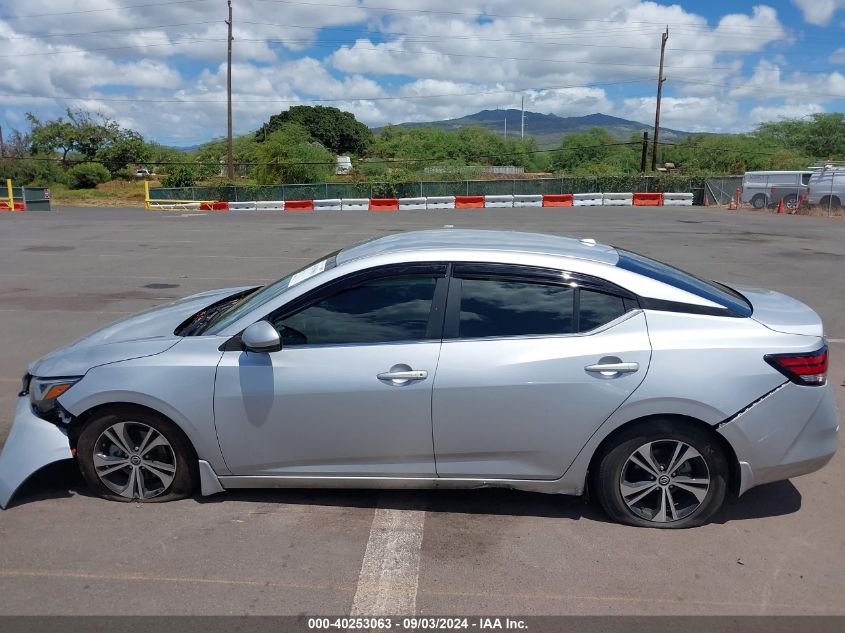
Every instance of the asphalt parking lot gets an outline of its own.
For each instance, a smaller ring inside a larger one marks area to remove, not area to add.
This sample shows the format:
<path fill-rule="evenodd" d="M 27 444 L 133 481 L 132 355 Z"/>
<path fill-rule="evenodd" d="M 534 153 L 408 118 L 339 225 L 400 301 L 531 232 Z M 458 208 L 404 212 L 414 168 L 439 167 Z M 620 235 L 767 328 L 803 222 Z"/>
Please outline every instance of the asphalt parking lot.
<path fill-rule="evenodd" d="M 425 615 L 472 614 L 845 614 L 843 560 L 845 548 L 845 455 L 841 451 L 825 469 L 812 475 L 755 489 L 728 505 L 711 524 L 684 532 L 637 529 L 610 524 L 597 509 L 577 499 L 507 491 L 241 491 L 165 504 L 118 504 L 91 497 L 71 466 L 53 466 L 30 481 L 0 518 L 0 614 L 348 614 L 375 604 L 399 605 Z M 133 209 L 77 208 L 0 215 L 0 327 L 4 342 L 0 363 L 0 442 L 8 432 L 20 379 L 29 361 L 123 315 L 207 289 L 269 282 L 330 251 L 356 241 L 401 230 L 444 227 L 511 228 L 595 238 L 653 256 L 706 277 L 771 288 L 793 295 L 817 309 L 826 323 L 832 357 L 830 376 L 841 411 L 845 411 L 845 293 L 845 221 L 832 219 L 693 208 L 586 208 L 566 209 L 503 209 L 386 213 L 309 213 L 237 212 L 182 215 Z M 390 595 L 381 595 L 365 562 L 395 516 L 406 545 Z"/>

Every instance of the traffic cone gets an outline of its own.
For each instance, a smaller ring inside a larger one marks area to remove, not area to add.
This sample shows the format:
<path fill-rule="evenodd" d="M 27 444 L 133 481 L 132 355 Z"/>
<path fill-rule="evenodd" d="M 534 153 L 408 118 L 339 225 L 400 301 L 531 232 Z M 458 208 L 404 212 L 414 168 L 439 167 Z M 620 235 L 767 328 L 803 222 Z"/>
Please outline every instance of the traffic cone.
<path fill-rule="evenodd" d="M 732 196 L 731 198 L 728 206 L 728 210 L 737 210 L 737 203 L 735 197 Z"/>
<path fill-rule="evenodd" d="M 777 209 L 777 213 L 780 214 L 784 214 L 786 213 L 783 198 L 781 198 L 778 204 Z"/>

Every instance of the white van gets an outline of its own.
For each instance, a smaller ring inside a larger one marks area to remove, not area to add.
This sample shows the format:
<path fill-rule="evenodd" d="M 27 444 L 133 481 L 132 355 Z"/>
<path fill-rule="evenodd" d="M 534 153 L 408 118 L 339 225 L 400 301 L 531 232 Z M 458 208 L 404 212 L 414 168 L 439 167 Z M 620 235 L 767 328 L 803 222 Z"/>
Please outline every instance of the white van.
<path fill-rule="evenodd" d="M 809 182 L 809 192 L 806 204 L 816 205 L 829 210 L 839 210 L 845 202 L 845 166 L 836 164 L 829 164 L 814 172 Z"/>
<path fill-rule="evenodd" d="M 796 208 L 804 193 L 808 191 L 810 178 L 813 172 L 809 171 L 754 171 L 744 173 L 740 202 L 745 203 L 750 203 L 754 208 L 759 209 L 769 206 L 777 205 L 782 198 L 786 207 L 790 209 Z"/>

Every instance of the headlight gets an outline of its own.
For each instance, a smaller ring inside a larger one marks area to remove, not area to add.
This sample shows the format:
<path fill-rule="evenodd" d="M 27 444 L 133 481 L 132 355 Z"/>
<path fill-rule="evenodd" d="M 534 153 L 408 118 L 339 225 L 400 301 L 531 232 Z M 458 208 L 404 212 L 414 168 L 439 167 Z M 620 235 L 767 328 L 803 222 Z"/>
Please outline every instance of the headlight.
<path fill-rule="evenodd" d="M 29 394 L 32 405 L 38 413 L 47 414 L 51 412 L 56 406 L 56 399 L 64 393 L 82 378 L 80 377 L 44 378 L 32 377 L 29 383 Z"/>

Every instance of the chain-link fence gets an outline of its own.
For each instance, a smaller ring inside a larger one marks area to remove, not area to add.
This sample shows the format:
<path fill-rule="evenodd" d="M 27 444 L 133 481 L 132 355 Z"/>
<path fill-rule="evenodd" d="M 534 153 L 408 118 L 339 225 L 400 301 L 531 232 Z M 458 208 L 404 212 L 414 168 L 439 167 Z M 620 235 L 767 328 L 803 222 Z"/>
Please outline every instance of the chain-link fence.
<path fill-rule="evenodd" d="M 567 176 L 552 178 L 440 181 L 344 183 L 292 184 L 264 186 L 205 186 L 150 189 L 150 197 L 154 200 L 216 200 L 229 202 L 314 199 L 395 197 L 400 198 L 438 196 L 583 193 L 596 192 L 677 192 L 694 193 L 694 204 L 703 204 L 705 191 L 726 191 L 727 184 L 716 184 L 711 187 L 708 183 L 732 180 L 735 178 L 711 179 L 662 174 L 655 176 L 625 175 L 614 176 L 584 177 Z M 725 204 L 729 201 L 730 193 L 727 200 L 710 195 L 709 203 Z"/>
<path fill-rule="evenodd" d="M 723 176 L 725 177 L 711 178 L 707 179 L 704 183 L 704 194 L 705 200 L 702 202 L 709 205 L 728 205 L 736 194 L 737 190 L 742 187 L 743 176 Z"/>

